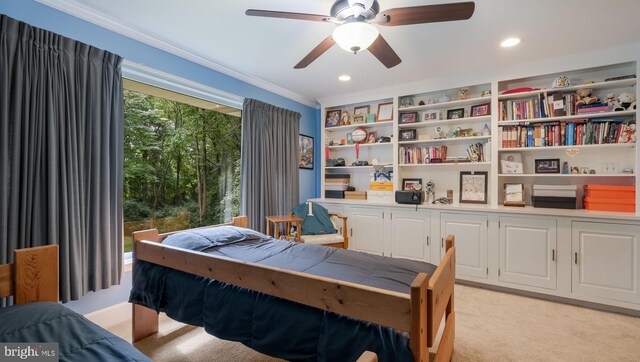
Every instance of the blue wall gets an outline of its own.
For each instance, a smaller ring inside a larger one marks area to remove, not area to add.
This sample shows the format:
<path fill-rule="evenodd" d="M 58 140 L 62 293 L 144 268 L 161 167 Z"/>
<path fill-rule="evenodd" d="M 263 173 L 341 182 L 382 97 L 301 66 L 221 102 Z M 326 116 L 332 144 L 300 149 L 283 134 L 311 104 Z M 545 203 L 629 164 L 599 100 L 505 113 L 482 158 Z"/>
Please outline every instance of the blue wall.
<path fill-rule="evenodd" d="M 126 59 L 139 64 L 187 79 L 221 90 L 241 96 L 260 100 L 281 107 L 302 113 L 300 132 L 314 137 L 316 146 L 316 166 L 313 171 L 307 170 L 300 170 L 300 201 L 319 196 L 320 192 L 320 186 L 319 182 L 320 172 L 318 165 L 320 153 L 319 141 L 320 127 L 320 117 L 319 110 L 301 104 L 192 62 L 124 36 L 113 32 L 44 5 L 32 0 L 0 0 L 0 12 L 14 18 L 25 22 L 118 54 Z"/>
<path fill-rule="evenodd" d="M 0 0 L 0 13 L 25 22 L 118 54 L 126 59 L 139 64 L 240 96 L 255 99 L 302 113 L 300 132 L 314 137 L 315 141 L 316 161 L 314 170 L 300 170 L 300 201 L 320 196 L 320 171 L 319 164 L 321 147 L 319 146 L 320 122 L 320 111 L 267 91 L 153 47 L 113 32 L 31 0 Z M 125 273 L 122 284 L 109 289 L 87 294 L 81 300 L 66 304 L 71 308 L 84 314 L 126 301 L 131 287 L 131 273 Z"/>

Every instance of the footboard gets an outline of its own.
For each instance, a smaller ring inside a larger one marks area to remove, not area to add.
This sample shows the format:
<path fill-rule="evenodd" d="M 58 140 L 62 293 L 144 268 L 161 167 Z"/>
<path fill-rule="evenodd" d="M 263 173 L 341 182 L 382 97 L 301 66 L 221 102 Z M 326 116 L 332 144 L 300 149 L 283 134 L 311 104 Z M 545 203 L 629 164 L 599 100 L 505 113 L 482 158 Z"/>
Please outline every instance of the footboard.
<path fill-rule="evenodd" d="M 59 302 L 58 263 L 58 245 L 42 246 L 15 250 L 15 262 L 10 264 L 4 264 L 0 265 L 0 297 L 14 296 L 14 300 L 15 304 L 24 304 L 34 302 Z"/>
<path fill-rule="evenodd" d="M 438 329 L 439 321 L 433 322 L 432 317 L 440 320 L 446 311 L 445 333 L 442 338 L 437 356 L 442 360 L 450 358 L 453 348 L 453 283 L 455 279 L 453 237 L 447 238 L 447 253 L 431 279 L 424 273 L 419 274 L 412 285 L 410 295 L 273 267 L 236 260 L 159 244 L 168 234 L 159 234 L 156 229 L 134 233 L 134 264 L 140 260 L 224 282 L 295 302 L 410 333 L 411 348 L 416 361 L 428 361 L 429 351 Z M 158 332 L 158 317 L 156 312 L 139 305 L 133 305 L 133 334 L 134 342 Z M 226 225 L 246 226 L 246 216 Z"/>

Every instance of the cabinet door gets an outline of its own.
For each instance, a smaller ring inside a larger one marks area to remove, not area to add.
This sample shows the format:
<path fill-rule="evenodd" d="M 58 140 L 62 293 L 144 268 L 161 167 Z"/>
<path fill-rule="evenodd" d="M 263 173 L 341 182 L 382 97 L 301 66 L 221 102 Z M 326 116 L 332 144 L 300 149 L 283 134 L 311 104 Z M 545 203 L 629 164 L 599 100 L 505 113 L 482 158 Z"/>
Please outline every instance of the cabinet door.
<path fill-rule="evenodd" d="M 638 262 L 640 258 L 639 240 L 640 236 L 640 227 L 632 225 L 574 222 L 572 226 L 572 292 L 587 295 L 628 302 L 640 303 L 640 298 L 638 294 L 640 273 Z"/>
<path fill-rule="evenodd" d="M 451 234 L 455 236 L 456 257 L 456 273 L 461 276 L 469 276 L 486 279 L 488 274 L 487 269 L 488 258 L 487 241 L 487 224 L 488 220 L 486 216 L 474 214 L 451 214 L 443 213 L 441 216 L 441 241 L 446 239 L 447 235 Z M 444 256 L 445 248 L 444 243 L 441 242 L 442 254 Z"/>
<path fill-rule="evenodd" d="M 392 235 L 392 256 L 423 261 L 430 261 L 430 213 L 421 211 L 412 211 L 394 210 L 391 215 Z"/>
<path fill-rule="evenodd" d="M 349 215 L 349 223 L 351 231 L 350 240 L 350 244 L 354 250 L 383 255 L 384 226 L 383 213 L 383 209 L 369 208 L 351 208 Z"/>
<path fill-rule="evenodd" d="M 500 217 L 500 241 L 500 252 L 499 256 L 500 264 L 499 279 L 503 281 L 551 289 L 556 289 L 556 232 L 557 226 L 556 220 L 547 219 Z"/>

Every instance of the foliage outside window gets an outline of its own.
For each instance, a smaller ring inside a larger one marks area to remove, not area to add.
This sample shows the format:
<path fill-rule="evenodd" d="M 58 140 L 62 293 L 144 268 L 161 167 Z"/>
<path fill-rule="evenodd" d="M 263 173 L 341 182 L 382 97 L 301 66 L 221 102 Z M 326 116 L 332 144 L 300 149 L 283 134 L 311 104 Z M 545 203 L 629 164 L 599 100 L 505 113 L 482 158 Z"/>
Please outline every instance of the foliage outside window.
<path fill-rule="evenodd" d="M 125 89 L 124 94 L 125 128 L 124 153 L 124 211 L 125 253 L 132 250 L 131 232 L 156 227 L 161 232 L 166 232 L 226 222 L 239 213 L 240 162 L 241 122 L 239 117 Z"/>

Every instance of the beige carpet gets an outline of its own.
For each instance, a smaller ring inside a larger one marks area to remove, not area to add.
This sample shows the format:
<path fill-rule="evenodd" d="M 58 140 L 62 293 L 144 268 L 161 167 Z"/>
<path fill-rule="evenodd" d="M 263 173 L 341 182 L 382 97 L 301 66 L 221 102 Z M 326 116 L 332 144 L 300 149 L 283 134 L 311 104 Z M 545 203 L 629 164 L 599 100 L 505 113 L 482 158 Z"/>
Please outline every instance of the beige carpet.
<path fill-rule="evenodd" d="M 454 361 L 640 361 L 640 318 L 631 317 L 475 288 L 456 284 L 456 335 Z M 253 361 L 258 362 L 279 360 L 262 355 L 237 343 L 220 340 L 205 333 L 203 329 L 182 325 L 162 315 L 158 334 L 135 344 L 137 348 L 155 361 Z M 130 323 L 123 323 L 109 330 L 126 339 L 131 340 Z"/>

